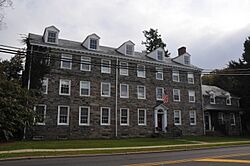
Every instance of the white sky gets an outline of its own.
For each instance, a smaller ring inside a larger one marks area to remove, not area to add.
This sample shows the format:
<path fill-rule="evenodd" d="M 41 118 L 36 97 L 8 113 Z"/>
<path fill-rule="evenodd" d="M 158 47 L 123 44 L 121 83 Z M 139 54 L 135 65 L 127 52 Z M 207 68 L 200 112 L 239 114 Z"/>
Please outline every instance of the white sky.
<path fill-rule="evenodd" d="M 167 43 L 167 48 L 171 53 L 171 57 L 176 56 L 178 47 L 185 46 L 192 57 L 192 63 L 202 68 L 208 69 L 225 67 L 230 60 L 236 60 L 241 57 L 243 50 L 243 43 L 248 35 L 250 37 L 250 0 L 13 0 L 14 6 L 4 10 L 5 14 L 4 22 L 7 24 L 0 31 L 0 44 L 15 46 L 20 47 L 24 47 L 20 42 L 22 34 L 34 33 L 42 35 L 44 28 L 51 25 L 55 25 L 60 31 L 60 38 L 82 42 L 86 36 L 92 33 L 96 33 L 101 37 L 100 44 L 105 46 L 118 47 L 125 41 L 130 40 L 136 44 L 136 51 L 141 51 L 146 48 L 140 43 L 145 40 L 142 31 L 151 28 L 157 29 L 162 36 L 164 42 Z M 10 55 L 0 54 L 0 59 L 5 59 L 10 57 Z"/>

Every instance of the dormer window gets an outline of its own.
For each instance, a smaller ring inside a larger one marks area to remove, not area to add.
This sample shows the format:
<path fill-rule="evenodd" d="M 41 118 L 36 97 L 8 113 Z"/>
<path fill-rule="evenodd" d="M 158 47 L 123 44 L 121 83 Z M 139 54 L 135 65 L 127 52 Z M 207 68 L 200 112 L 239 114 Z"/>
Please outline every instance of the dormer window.
<path fill-rule="evenodd" d="M 214 92 L 211 92 L 210 95 L 210 104 L 215 104 L 215 96 Z"/>
<path fill-rule="evenodd" d="M 47 42 L 54 43 L 56 43 L 56 39 L 57 33 L 53 31 L 48 31 L 48 37 Z"/>
<path fill-rule="evenodd" d="M 231 98 L 230 94 L 227 94 L 226 97 L 226 105 L 231 105 Z"/>
<path fill-rule="evenodd" d="M 157 51 L 157 60 L 162 61 L 163 61 L 163 51 Z"/>
<path fill-rule="evenodd" d="M 126 48 L 126 55 L 133 55 L 133 46 L 132 45 L 128 45 L 127 43 Z"/>
<path fill-rule="evenodd" d="M 184 64 L 189 65 L 190 63 L 190 57 L 188 56 L 184 56 Z"/>
<path fill-rule="evenodd" d="M 97 39 L 90 38 L 90 49 L 92 49 L 96 50 L 97 48 L 97 42 L 98 44 Z"/>

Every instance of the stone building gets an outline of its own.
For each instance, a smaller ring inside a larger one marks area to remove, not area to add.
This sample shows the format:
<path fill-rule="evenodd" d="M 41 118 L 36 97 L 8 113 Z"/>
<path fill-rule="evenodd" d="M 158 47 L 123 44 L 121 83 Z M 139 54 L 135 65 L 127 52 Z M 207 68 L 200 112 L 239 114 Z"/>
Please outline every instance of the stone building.
<path fill-rule="evenodd" d="M 204 102 L 204 115 L 205 131 L 207 135 L 240 135 L 241 133 L 241 114 L 243 113 L 241 109 L 240 108 L 239 102 L 240 98 L 235 96 L 224 90 L 216 86 L 202 85 L 202 91 Z"/>
<path fill-rule="evenodd" d="M 204 131 L 202 104 L 201 83 L 200 79 L 201 73 L 201 69 L 191 64 L 190 55 L 186 52 L 186 48 L 182 47 L 178 49 L 178 56 L 174 58 L 165 57 L 164 49 L 159 48 L 149 53 L 135 51 L 135 44 L 130 40 L 114 48 L 100 45 L 100 38 L 97 34 L 92 34 L 88 36 L 81 42 L 59 39 L 59 30 L 53 26 L 45 28 L 43 35 L 29 34 L 27 47 L 28 49 L 28 54 L 26 66 L 26 73 L 28 73 L 30 64 L 29 57 L 44 57 L 51 68 L 49 74 L 45 75 L 43 82 L 43 97 L 35 107 L 36 112 L 42 116 L 37 120 L 32 130 L 32 137 L 38 139 L 73 139 L 96 138 L 125 137 L 146 137 L 155 134 L 173 134 L 177 131 L 184 135 L 202 135 Z M 32 84 L 32 67 L 26 84 Z"/>

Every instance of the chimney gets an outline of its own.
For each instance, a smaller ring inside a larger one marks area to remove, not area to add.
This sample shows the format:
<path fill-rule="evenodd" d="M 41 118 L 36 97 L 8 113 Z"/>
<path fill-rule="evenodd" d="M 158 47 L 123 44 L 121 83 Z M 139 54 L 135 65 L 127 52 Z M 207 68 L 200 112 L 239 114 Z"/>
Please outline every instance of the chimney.
<path fill-rule="evenodd" d="M 184 54 L 185 52 L 186 54 L 186 47 L 182 46 L 184 47 L 180 47 L 178 50 L 178 56 L 180 56 Z"/>

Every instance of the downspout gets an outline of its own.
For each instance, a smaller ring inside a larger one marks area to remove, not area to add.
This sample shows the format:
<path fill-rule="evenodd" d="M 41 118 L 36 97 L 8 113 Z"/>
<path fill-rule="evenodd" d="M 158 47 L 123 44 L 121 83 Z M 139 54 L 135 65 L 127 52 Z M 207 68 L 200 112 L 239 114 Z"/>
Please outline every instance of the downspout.
<path fill-rule="evenodd" d="M 118 66 L 119 68 L 118 62 L 118 58 L 116 58 L 116 75 L 115 86 L 116 90 L 115 94 L 116 92 L 115 101 L 115 136 L 117 139 L 118 135 L 118 120 L 117 115 L 118 115 L 117 111 L 118 107 L 117 105 L 118 99 L 118 88 L 117 90 L 118 86 L 118 68 L 119 70 Z"/>
<path fill-rule="evenodd" d="M 202 121 L 203 123 L 203 134 L 206 135 L 205 128 L 205 120 L 204 107 L 204 101 L 202 91 L 202 76 L 200 76 L 200 83 L 201 97 L 201 107 L 203 119 Z"/>

